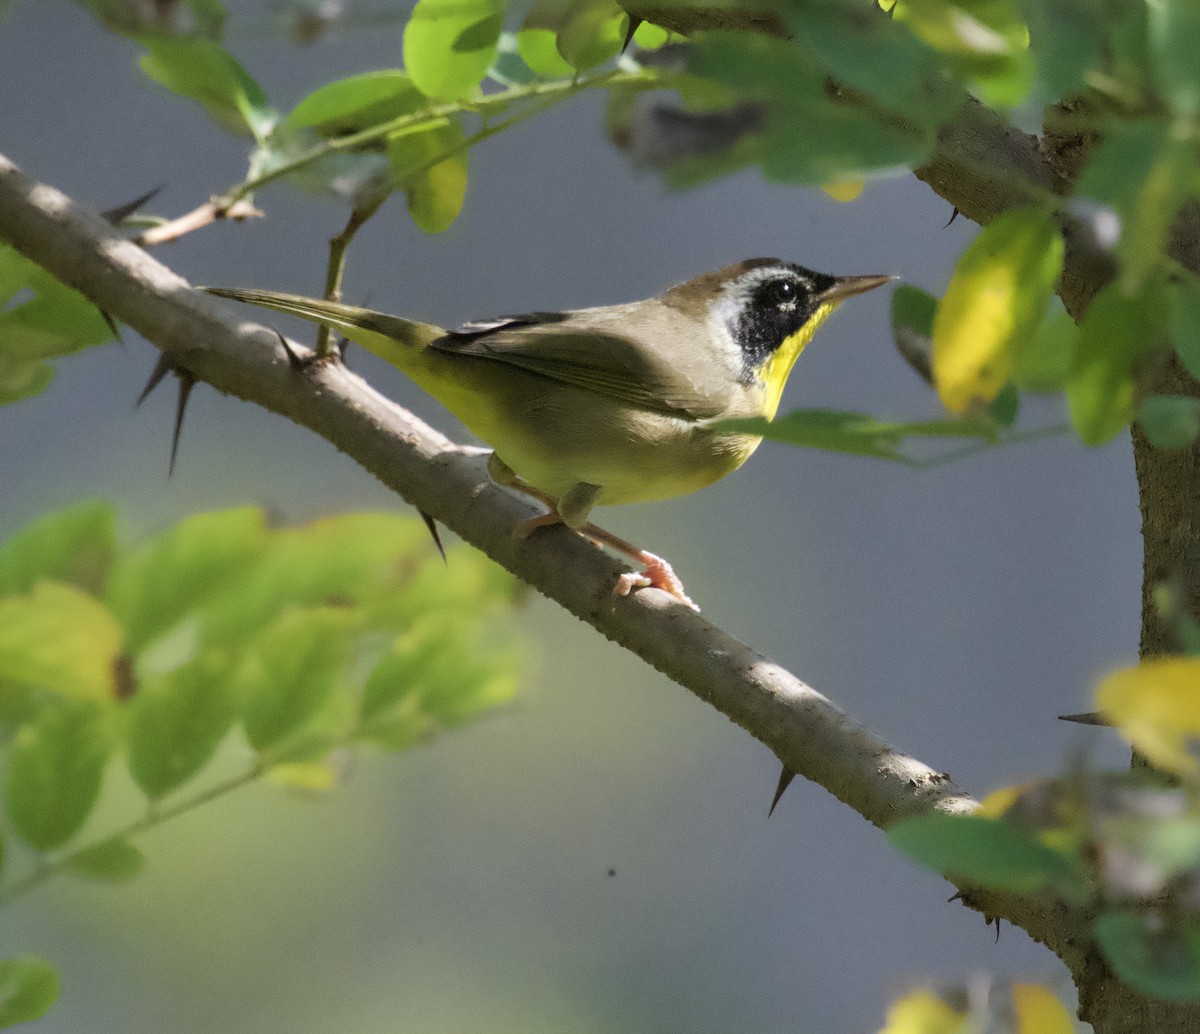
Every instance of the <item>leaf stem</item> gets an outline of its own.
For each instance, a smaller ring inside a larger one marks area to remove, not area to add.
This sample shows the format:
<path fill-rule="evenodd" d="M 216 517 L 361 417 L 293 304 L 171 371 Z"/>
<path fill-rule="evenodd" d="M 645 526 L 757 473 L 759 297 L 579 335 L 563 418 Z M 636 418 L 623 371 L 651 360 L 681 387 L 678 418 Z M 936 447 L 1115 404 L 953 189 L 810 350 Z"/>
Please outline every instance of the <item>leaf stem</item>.
<path fill-rule="evenodd" d="M 251 783 L 264 774 L 266 768 L 257 762 L 247 770 L 160 809 L 152 806 L 145 814 L 121 828 L 92 842 L 54 859 L 41 858 L 30 873 L 0 889 L 0 909 L 30 893 L 69 868 L 74 861 L 102 844 L 112 840 L 133 838 L 171 819 L 175 818 Z"/>
<path fill-rule="evenodd" d="M 993 448 L 1012 446 L 1063 435 L 1072 431 L 1068 424 L 1057 424 L 1044 427 L 1013 431 L 999 435 L 993 440 L 974 441 L 936 456 L 923 459 L 906 457 L 909 466 L 919 470 L 929 470 L 965 459 Z"/>
<path fill-rule="evenodd" d="M 488 113 L 502 110 L 514 103 L 534 99 L 558 101 L 590 89 L 616 85 L 651 85 L 659 79 L 656 72 L 644 69 L 632 70 L 616 68 L 592 76 L 535 83 L 511 88 L 468 101 L 455 101 L 407 114 L 360 131 L 325 141 L 302 154 L 235 186 L 213 201 L 218 210 L 226 209 L 261 187 L 340 152 L 356 150 L 397 133 L 467 112 L 473 112 L 486 119 Z"/>

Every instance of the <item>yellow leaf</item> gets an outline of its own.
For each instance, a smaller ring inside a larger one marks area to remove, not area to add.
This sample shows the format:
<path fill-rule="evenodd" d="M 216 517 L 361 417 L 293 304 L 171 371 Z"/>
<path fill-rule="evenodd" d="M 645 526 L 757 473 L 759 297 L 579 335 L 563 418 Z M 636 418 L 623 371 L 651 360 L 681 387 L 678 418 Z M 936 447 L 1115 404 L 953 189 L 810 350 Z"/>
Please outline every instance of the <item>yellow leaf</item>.
<path fill-rule="evenodd" d="M 326 792 L 337 786 L 343 777 L 342 767 L 333 756 L 316 761 L 306 762 L 285 762 L 271 766 L 267 772 L 267 780 L 276 785 L 302 794 L 315 796 Z"/>
<path fill-rule="evenodd" d="M 108 609 L 92 596 L 72 586 L 55 582 L 40 582 L 27 594 L 0 599 L 0 678 L 33 685 L 68 696 L 104 702 L 116 700 L 115 665 L 123 643 L 122 629 Z"/>
<path fill-rule="evenodd" d="M 879 1034 L 962 1034 L 966 1028 L 967 1015 L 959 1012 L 928 990 L 918 989 L 895 1002 L 889 1009 L 885 1025 Z"/>
<path fill-rule="evenodd" d="M 1143 661 L 1139 665 L 1114 672 L 1100 683 L 1096 691 L 1097 706 L 1119 729 L 1133 745 L 1155 765 L 1181 776 L 1193 776 L 1200 772 L 1200 764 L 1187 748 L 1189 739 L 1200 736 L 1200 657 L 1161 657 Z"/>
<path fill-rule="evenodd" d="M 836 181 L 824 184 L 820 188 L 835 201 L 844 202 L 850 202 L 856 200 L 862 193 L 865 186 L 864 181 L 857 179 Z"/>
<path fill-rule="evenodd" d="M 1020 784 L 1015 786 L 1003 787 L 993 791 L 981 801 L 976 814 L 989 818 L 998 819 L 1008 812 L 1011 807 L 1015 804 L 1029 784 Z"/>
<path fill-rule="evenodd" d="M 1047 987 L 1031 984 L 1015 984 L 1012 988 L 1012 997 L 1017 1023 L 1017 1034 L 1074 1034 L 1074 1025 L 1070 1015 L 1059 999 Z"/>
<path fill-rule="evenodd" d="M 1011 379 L 1018 350 L 1029 340 L 1042 317 L 1062 267 L 1063 241 L 1052 214 L 1040 208 L 1025 208 L 1003 214 L 982 230 L 960 259 L 933 321 L 932 368 L 935 384 L 944 404 L 952 413 L 962 413 L 974 404 L 991 402 Z"/>

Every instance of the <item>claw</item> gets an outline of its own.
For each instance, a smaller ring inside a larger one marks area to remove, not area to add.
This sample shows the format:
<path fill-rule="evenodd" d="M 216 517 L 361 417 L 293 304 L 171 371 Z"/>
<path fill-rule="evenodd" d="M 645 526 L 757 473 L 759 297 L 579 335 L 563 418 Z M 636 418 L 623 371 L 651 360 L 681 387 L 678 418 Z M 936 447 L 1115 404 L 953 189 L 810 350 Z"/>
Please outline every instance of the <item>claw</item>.
<path fill-rule="evenodd" d="M 641 573 L 627 572 L 619 577 L 613 591 L 616 596 L 627 596 L 635 588 L 653 587 L 663 590 L 698 612 L 700 608 L 687 596 L 681 581 L 666 560 L 642 549 L 631 555 L 645 566 Z"/>

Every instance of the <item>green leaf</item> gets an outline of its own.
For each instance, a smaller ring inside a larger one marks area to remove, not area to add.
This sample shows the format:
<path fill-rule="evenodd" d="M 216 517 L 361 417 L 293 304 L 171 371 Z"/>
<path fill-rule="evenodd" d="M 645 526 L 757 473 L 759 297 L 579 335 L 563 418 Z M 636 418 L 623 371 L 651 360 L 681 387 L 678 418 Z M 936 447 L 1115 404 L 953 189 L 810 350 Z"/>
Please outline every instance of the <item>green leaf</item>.
<path fill-rule="evenodd" d="M 928 338 L 932 336 L 933 322 L 937 307 L 937 299 L 927 292 L 910 285 L 902 284 L 894 290 L 891 300 L 891 320 L 894 331 L 905 330 L 922 337 Z"/>
<path fill-rule="evenodd" d="M 287 611 L 252 644 L 236 678 L 245 700 L 241 717 L 249 742 L 257 751 L 266 751 L 298 733 L 319 713 L 345 675 L 351 652 L 351 643 L 356 630 L 353 615 L 333 607 Z"/>
<path fill-rule="evenodd" d="M 1150 443 L 1157 448 L 1167 450 L 1188 448 L 1200 433 L 1200 399 L 1183 396 L 1150 396 L 1143 399 L 1138 407 L 1137 420 Z"/>
<path fill-rule="evenodd" d="M 213 39 L 220 39 L 227 19 L 227 13 L 221 0 L 185 0 L 186 5 L 196 20 L 198 33 Z"/>
<path fill-rule="evenodd" d="M 1053 215 L 1043 209 L 1030 207 L 1004 213 L 985 227 L 959 259 L 947 290 L 938 306 L 933 325 L 932 367 L 936 387 L 943 402 L 952 413 L 962 413 L 979 401 L 990 403 L 1013 376 L 1018 352 L 1032 334 L 1041 319 L 1062 268 L 1064 244 Z"/>
<path fill-rule="evenodd" d="M 1024 346 L 1017 349 L 1013 373 L 1014 381 L 1020 389 L 1035 392 L 1059 392 L 1068 379 L 1079 336 L 1077 325 L 1057 298 L 1052 298 L 1049 311 Z"/>
<path fill-rule="evenodd" d="M 504 12 L 502 0 L 418 0 L 404 31 L 404 64 L 415 85 L 429 98 L 448 101 L 464 99 L 474 95 L 497 53 Z"/>
<path fill-rule="evenodd" d="M 636 47 L 644 51 L 653 51 L 662 48 L 671 39 L 669 30 L 652 22 L 643 20 L 638 25 L 634 32 L 633 42 Z"/>
<path fill-rule="evenodd" d="M 568 7 L 558 31 L 557 46 L 560 54 L 575 70 L 584 71 L 604 63 L 617 55 L 624 44 L 628 26 L 628 14 L 613 0 L 574 0 Z"/>
<path fill-rule="evenodd" d="M 763 141 L 762 167 L 764 176 L 774 181 L 819 184 L 884 169 L 919 166 L 931 153 L 934 143 L 932 135 L 881 121 L 868 112 L 848 105 L 817 101 L 810 103 L 781 101 L 769 111 Z"/>
<path fill-rule="evenodd" d="M 744 100 L 764 104 L 762 136 L 738 139 L 738 163 L 757 157 L 766 179 L 822 185 L 861 177 L 876 170 L 919 165 L 931 152 L 934 142 L 932 131 L 848 103 L 829 100 L 825 71 L 806 51 L 794 44 L 755 35 L 710 32 L 689 47 L 689 71 L 694 75 L 742 92 Z"/>
<path fill-rule="evenodd" d="M 1147 5 L 1149 36 L 1153 59 L 1151 65 L 1160 93 L 1175 113 L 1193 115 L 1200 111 L 1200 70 L 1197 66 L 1197 56 L 1200 52 L 1200 6 L 1193 0 L 1157 0 Z"/>
<path fill-rule="evenodd" d="M 532 85 L 542 77 L 531 68 L 520 54 L 517 34 L 505 31 L 501 33 L 497 55 L 488 72 L 489 77 L 501 85 L 507 87 Z"/>
<path fill-rule="evenodd" d="M 102 703 L 116 698 L 115 667 L 122 645 L 122 631 L 110 611 L 95 598 L 71 586 L 52 582 L 39 582 L 30 594 L 0 598 L 0 680 L 8 680 Z"/>
<path fill-rule="evenodd" d="M 8 405 L 40 394 L 45 391 L 54 378 L 55 370 L 53 366 L 44 362 L 10 362 L 0 353 L 0 405 Z"/>
<path fill-rule="evenodd" d="M 954 420 L 904 422 L 881 421 L 867 414 L 818 409 L 795 411 L 774 421 L 759 419 L 721 421 L 720 427 L 804 447 L 871 457 L 906 463 L 913 462 L 902 448 L 907 438 L 969 438 L 989 440 L 997 436 L 994 428 L 976 421 Z"/>
<path fill-rule="evenodd" d="M 227 131 L 241 133 L 247 130 L 257 139 L 263 140 L 274 127 L 277 118 L 260 86 L 227 51 L 213 41 L 199 37 L 145 36 L 141 41 L 149 52 L 140 59 L 140 67 L 147 76 L 173 92 L 200 103 L 214 120 Z"/>
<path fill-rule="evenodd" d="M 34 293 L 33 298 L 0 311 L 0 358 L 11 361 L 58 357 L 114 340 L 112 331 L 95 305 L 83 295 L 44 275 L 31 275 L 23 287 Z"/>
<path fill-rule="evenodd" d="M 1036 61 L 1038 80 L 1048 101 L 1060 99 L 1080 91 L 1085 86 L 1088 73 L 1099 66 L 1105 38 L 1104 8 L 1093 0 L 1020 0 L 1021 13 L 1029 28 L 1030 50 Z"/>
<path fill-rule="evenodd" d="M 527 65 L 540 77 L 550 79 L 563 78 L 574 74 L 574 67 L 558 52 L 558 34 L 566 15 L 568 7 L 566 0 L 537 0 L 526 17 L 517 35 L 517 46 L 520 55 Z"/>
<path fill-rule="evenodd" d="M 405 132 L 391 136 L 388 141 L 388 157 L 393 176 L 405 191 L 408 210 L 415 223 L 427 233 L 442 233 L 454 223 L 463 206 L 468 179 L 468 154 L 461 125 L 457 119 L 445 119 L 432 126 L 416 132 Z M 450 153 L 447 157 L 431 165 L 439 156 Z"/>
<path fill-rule="evenodd" d="M 1200 865 L 1200 818 L 1189 816 L 1170 818 L 1160 814 L 1152 814 L 1141 819 L 1130 820 L 1125 834 L 1120 842 L 1123 848 L 1132 850 L 1155 865 L 1169 878 L 1185 873 Z"/>
<path fill-rule="evenodd" d="M 371 627 L 390 627 L 392 610 L 403 605 L 412 577 L 436 553 L 422 522 L 395 514 L 366 512 L 348 514 L 316 521 L 299 527 L 273 530 L 266 539 L 261 562 L 245 570 L 235 592 L 228 592 L 206 605 L 204 615 L 206 635 L 211 641 L 227 644 L 246 644 L 288 607 L 330 605 L 361 606 Z"/>
<path fill-rule="evenodd" d="M 52 850 L 69 840 L 84 823 L 97 798 L 110 747 L 109 731 L 97 708 L 81 701 L 46 708 L 34 722 L 21 728 L 12 742 L 6 784 L 7 806 L 15 831 L 31 847 L 39 851 Z"/>
<path fill-rule="evenodd" d="M 1009 382 L 1001 390 L 988 407 L 988 414 L 991 419 L 998 427 L 1009 428 L 1014 424 L 1020 408 L 1020 396 L 1015 383 Z"/>
<path fill-rule="evenodd" d="M 372 671 L 364 687 L 359 724 L 362 736 L 397 750 L 411 745 L 437 727 L 456 727 L 481 711 L 512 699 L 516 691 L 521 658 L 511 645 L 487 634 L 463 618 L 462 610 L 447 611 L 427 617 L 416 629 L 398 638 Z"/>
<path fill-rule="evenodd" d="M 1167 314 L 1165 292 L 1151 288 L 1133 296 L 1125 295 L 1114 282 L 1104 288 L 1096 297 L 1083 317 L 1077 346 L 1066 388 L 1072 423 L 1084 444 L 1097 445 L 1110 439 L 1125 427 L 1133 417 L 1139 361 L 1164 339 Z"/>
<path fill-rule="evenodd" d="M 38 518 L 0 546 L 0 596 L 29 592 L 37 581 L 62 581 L 93 594 L 101 592 L 116 551 L 114 512 L 107 503 L 87 502 L 65 508 Z"/>
<path fill-rule="evenodd" d="M 1015 4 L 1002 0 L 976 0 L 968 4 L 950 0 L 909 0 L 895 8 L 894 17 L 908 26 L 919 39 L 951 60 L 959 75 L 967 80 L 971 91 L 989 106 L 1014 107 L 1023 101 L 1033 81 L 1034 67 L 1027 49 L 1027 29 Z"/>
<path fill-rule="evenodd" d="M 45 1015 L 58 998 L 60 990 L 59 978 L 55 969 L 42 959 L 30 956 L 0 961 L 0 1027 L 7 1027 L 35 1020 Z"/>
<path fill-rule="evenodd" d="M 286 117 L 284 125 L 290 128 L 316 127 L 323 136 L 333 136 L 361 130 L 421 109 L 429 103 L 404 71 L 383 70 L 360 74 L 329 83 L 306 96 Z"/>
<path fill-rule="evenodd" d="M 54 367 L 43 361 L 113 340 L 113 333 L 101 314 L 89 300 L 10 248 L 0 245 L 0 406 L 43 392 L 53 378 Z"/>
<path fill-rule="evenodd" d="M 145 858 L 141 850 L 127 840 L 115 837 L 71 855 L 67 861 L 66 870 L 74 875 L 99 882 L 112 883 L 126 882 L 136 877 L 144 868 Z"/>
<path fill-rule="evenodd" d="M 1072 860 L 1044 845 L 1034 834 L 1008 820 L 996 820 L 970 815 L 955 816 L 936 813 L 897 822 L 887 830 L 888 837 L 897 848 L 924 866 L 969 885 L 1018 893 L 1030 893 L 1048 886 L 1070 886 L 1077 878 Z"/>
<path fill-rule="evenodd" d="M 1200 380 L 1200 284 L 1192 278 L 1170 285 L 1171 319 L 1171 335 L 1175 350 L 1184 367 L 1194 379 Z"/>
<path fill-rule="evenodd" d="M 551 29 L 537 28 L 523 28 L 517 35 L 519 54 L 528 66 L 540 77 L 544 79 L 564 78 L 573 74 L 575 69 L 558 53 L 557 32 Z"/>
<path fill-rule="evenodd" d="M 197 661 L 186 665 L 142 687 L 132 704 L 127 737 L 129 769 L 136 783 L 150 797 L 157 798 L 169 793 L 196 775 L 211 758 L 235 720 L 235 706 L 227 672 L 207 662 Z"/>
<path fill-rule="evenodd" d="M 197 515 L 184 520 L 118 559 L 109 578 L 108 602 L 124 628 L 130 652 L 138 652 L 185 617 L 215 597 L 244 592 L 243 582 L 266 547 L 265 519 L 260 509 L 250 507 Z"/>
<path fill-rule="evenodd" d="M 891 322 L 894 341 L 899 352 L 905 359 L 927 383 L 932 384 L 931 354 L 932 350 L 932 328 L 937 306 L 937 299 L 921 289 L 908 285 L 901 285 L 894 290 L 891 300 Z"/>
<path fill-rule="evenodd" d="M 1200 1000 L 1200 930 L 1190 924 L 1175 925 L 1154 917 L 1131 911 L 1111 911 L 1099 916 L 1092 929 L 1105 959 L 1120 979 L 1147 996 L 1165 1001 L 1183 1002 Z"/>
<path fill-rule="evenodd" d="M 1115 251 L 1121 262 L 1120 284 L 1128 294 L 1138 289 L 1164 261 L 1164 249 L 1175 215 L 1193 188 L 1194 157 L 1192 140 L 1166 123 L 1154 120 L 1119 124 L 1112 129 L 1094 151 L 1080 177 L 1076 190 L 1078 196 L 1091 198 L 1111 209 L 1120 218 L 1120 235 Z"/>
<path fill-rule="evenodd" d="M 954 90 L 946 74 L 946 62 L 930 47 L 914 35 L 906 25 L 869 3 L 817 3 L 796 4 L 787 8 L 789 24 L 813 61 L 825 69 L 838 83 L 868 94 L 893 112 L 902 112 L 907 120 L 932 128 L 954 111 L 961 102 L 961 93 Z"/>

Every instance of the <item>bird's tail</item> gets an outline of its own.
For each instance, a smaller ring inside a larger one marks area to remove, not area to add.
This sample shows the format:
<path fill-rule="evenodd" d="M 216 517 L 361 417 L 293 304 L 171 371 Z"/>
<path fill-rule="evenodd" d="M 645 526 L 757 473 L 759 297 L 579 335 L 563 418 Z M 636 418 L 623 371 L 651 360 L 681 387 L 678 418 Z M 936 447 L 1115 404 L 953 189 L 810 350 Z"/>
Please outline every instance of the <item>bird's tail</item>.
<path fill-rule="evenodd" d="M 341 332 L 346 337 L 403 370 L 409 370 L 413 361 L 413 352 L 424 349 L 430 342 L 444 336 L 447 332 L 438 326 L 406 319 L 351 305 L 267 290 L 202 287 L 210 294 L 249 303 L 319 323 Z"/>

